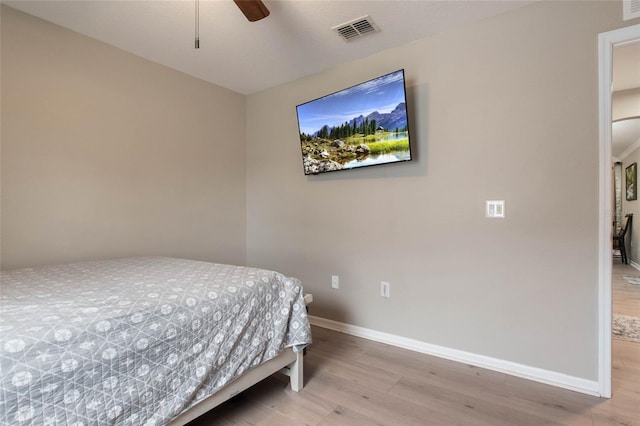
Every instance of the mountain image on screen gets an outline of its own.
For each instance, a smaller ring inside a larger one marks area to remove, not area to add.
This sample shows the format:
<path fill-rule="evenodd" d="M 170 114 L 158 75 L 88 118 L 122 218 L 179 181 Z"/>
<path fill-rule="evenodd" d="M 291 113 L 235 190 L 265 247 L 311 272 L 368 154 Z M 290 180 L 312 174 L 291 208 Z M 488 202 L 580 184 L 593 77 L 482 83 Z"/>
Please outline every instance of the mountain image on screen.
<path fill-rule="evenodd" d="M 404 76 L 404 71 L 400 70 L 297 106 L 297 112 L 304 171 L 306 175 L 411 160 Z"/>
<path fill-rule="evenodd" d="M 380 113 L 375 111 L 365 117 L 361 115 L 349 121 L 352 126 L 355 123 L 358 127 L 367 120 L 370 123 L 375 120 L 376 124 L 386 129 L 403 129 L 407 127 L 406 104 L 403 102 L 396 106 L 396 107 L 391 113 Z"/>

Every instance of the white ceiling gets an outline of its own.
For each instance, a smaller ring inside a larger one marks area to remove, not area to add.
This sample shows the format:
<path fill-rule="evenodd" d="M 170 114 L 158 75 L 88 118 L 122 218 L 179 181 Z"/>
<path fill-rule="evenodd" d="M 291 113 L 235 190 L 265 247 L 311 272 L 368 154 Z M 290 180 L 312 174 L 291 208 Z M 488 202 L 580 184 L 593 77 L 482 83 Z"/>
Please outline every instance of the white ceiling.
<path fill-rule="evenodd" d="M 111 0 L 57 1 L 1 0 L 7 5 L 110 44 L 140 56 L 243 94 L 250 94 L 326 70 L 337 65 L 459 26 L 527 5 L 533 1 L 507 0 L 490 1 L 466 0 L 390 0 L 378 1 L 356 0 L 263 0 L 271 13 L 266 19 L 250 23 L 231 0 L 200 0 L 200 49 L 194 49 L 195 19 L 195 0 L 173 0 L 119 1 Z M 348 42 L 343 41 L 330 28 L 368 14 L 380 28 L 381 32 Z"/>

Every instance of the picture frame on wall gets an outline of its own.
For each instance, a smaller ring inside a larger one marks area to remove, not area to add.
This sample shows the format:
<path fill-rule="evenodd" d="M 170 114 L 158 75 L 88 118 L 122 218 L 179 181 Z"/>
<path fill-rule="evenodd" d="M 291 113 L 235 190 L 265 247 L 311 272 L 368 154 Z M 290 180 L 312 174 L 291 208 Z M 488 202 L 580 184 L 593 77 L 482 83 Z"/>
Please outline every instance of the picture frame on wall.
<path fill-rule="evenodd" d="M 637 163 L 635 162 L 626 167 L 625 172 L 625 176 L 626 200 L 628 201 L 637 200 Z"/>

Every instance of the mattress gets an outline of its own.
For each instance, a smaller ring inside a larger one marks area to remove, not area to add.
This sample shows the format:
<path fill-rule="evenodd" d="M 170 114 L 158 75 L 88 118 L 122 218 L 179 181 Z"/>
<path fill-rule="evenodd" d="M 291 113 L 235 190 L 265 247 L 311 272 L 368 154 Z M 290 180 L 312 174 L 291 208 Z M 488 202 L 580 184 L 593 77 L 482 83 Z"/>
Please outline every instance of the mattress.
<path fill-rule="evenodd" d="M 199 401 L 209 396 L 249 369 L 273 358 L 285 348 L 300 350 L 312 341 L 300 282 L 276 272 L 260 269 L 161 257 L 144 257 L 78 263 L 2 272 L 0 298 L 0 420 L 3 425 L 37 424 L 50 425 L 163 425 Z"/>

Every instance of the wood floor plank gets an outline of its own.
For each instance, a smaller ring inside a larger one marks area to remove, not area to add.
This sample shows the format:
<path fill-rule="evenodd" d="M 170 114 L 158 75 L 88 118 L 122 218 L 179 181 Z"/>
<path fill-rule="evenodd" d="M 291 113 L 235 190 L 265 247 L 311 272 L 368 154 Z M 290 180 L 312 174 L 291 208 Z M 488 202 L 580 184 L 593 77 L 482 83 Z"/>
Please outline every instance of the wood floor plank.
<path fill-rule="evenodd" d="M 356 385 L 364 386 L 368 388 L 385 392 L 389 390 L 400 379 L 399 375 L 387 369 L 381 368 L 355 361 L 350 361 L 341 359 L 326 353 L 310 349 L 305 360 L 305 364 L 318 365 L 323 371 L 349 379 Z"/>
<path fill-rule="evenodd" d="M 473 368 L 468 370 L 479 370 L 475 375 L 465 375 L 453 374 L 449 371 L 435 371 L 431 374 L 423 377 L 416 375 L 402 380 L 414 382 L 418 386 L 422 385 L 430 388 L 435 394 L 428 395 L 430 399 L 439 399 L 445 397 L 458 404 L 458 408 L 472 408 L 494 424 L 500 424 L 502 419 L 507 419 L 506 424 L 580 424 L 591 425 L 591 420 L 588 404 L 577 404 L 565 403 L 565 405 L 556 404 L 548 407 L 525 394 L 519 395 L 507 389 L 506 378 L 499 382 L 485 379 L 487 375 L 480 374 L 484 369 Z M 540 390 L 548 392 L 552 394 L 556 388 L 546 385 L 540 385 Z M 515 383 L 521 382 L 526 386 L 532 382 L 522 379 L 517 379 Z M 408 393 L 404 398 L 412 398 Z M 497 376 L 495 372 L 487 372 Z"/>
<path fill-rule="evenodd" d="M 640 285 L 636 284 L 631 284 L 628 280 L 624 278 L 625 275 L 640 278 L 640 271 L 629 265 L 614 263 L 612 269 L 612 290 L 613 312 L 619 314 L 640 317 Z"/>
<path fill-rule="evenodd" d="M 253 388 L 247 391 L 247 398 L 257 404 L 261 404 L 267 407 L 281 416 L 295 422 L 294 424 L 302 425 L 306 424 L 315 425 L 325 418 L 337 408 L 338 404 L 312 394 L 305 392 L 295 392 L 291 390 L 286 376 L 276 375 L 272 378 L 267 379 Z"/>
<path fill-rule="evenodd" d="M 323 372 L 307 385 L 305 391 L 331 399 L 367 418 L 374 419 L 382 424 L 391 426 L 400 425 L 412 425 L 419 426 L 427 424 L 452 424 L 452 416 L 413 403 L 386 393 L 358 386 L 351 381 L 338 376 Z M 428 418 L 431 423 L 424 423 Z"/>
<path fill-rule="evenodd" d="M 357 363 L 379 368 L 387 369 L 401 376 L 408 377 L 412 376 L 441 375 L 455 379 L 475 381 L 480 381 L 485 385 L 492 384 L 501 385 L 505 379 L 505 374 L 465 364 L 426 355 L 412 351 L 396 348 L 386 345 L 381 346 L 369 351 L 356 361 Z M 402 363 L 397 362 L 398 357 L 402 359 Z"/>
<path fill-rule="evenodd" d="M 379 422 L 374 419 L 369 418 L 345 407 L 339 406 L 329 415 L 318 424 L 318 426 L 344 426 L 348 425 L 369 426 L 384 426 L 384 424 Z"/>
<path fill-rule="evenodd" d="M 633 419 L 625 416 L 617 415 L 613 415 L 608 413 L 596 412 L 592 412 L 593 424 L 595 426 L 636 426 L 640 425 L 640 423 L 637 419 Z"/>
<path fill-rule="evenodd" d="M 494 400 L 483 398 L 481 392 L 470 394 L 456 391 L 450 387 L 440 386 L 439 382 L 432 381 L 413 377 L 415 378 L 404 378 L 392 389 L 390 393 L 400 398 L 408 400 L 431 409 L 445 413 L 455 413 L 455 421 L 462 421 L 468 424 L 499 426 L 509 426 L 514 424 L 536 426 L 542 424 L 560 424 L 546 422 L 534 414 L 522 412 L 511 408 Z"/>
<path fill-rule="evenodd" d="M 635 419 L 635 424 L 640 423 L 640 400 L 638 399 L 638 395 L 630 392 L 620 391 L 616 393 L 615 398 L 607 399 L 603 399 L 593 406 L 591 410 L 592 413 L 604 414 L 614 418 L 627 419 Z"/>

